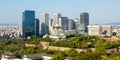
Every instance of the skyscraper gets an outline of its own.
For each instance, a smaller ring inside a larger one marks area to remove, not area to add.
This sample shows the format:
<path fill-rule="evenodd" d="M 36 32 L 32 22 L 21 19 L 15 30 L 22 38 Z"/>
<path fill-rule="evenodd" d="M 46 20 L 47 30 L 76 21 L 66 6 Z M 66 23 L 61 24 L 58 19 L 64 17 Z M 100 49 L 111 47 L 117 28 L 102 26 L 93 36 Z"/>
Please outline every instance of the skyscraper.
<path fill-rule="evenodd" d="M 59 22 L 63 30 L 68 30 L 68 17 L 61 17 L 59 20 Z"/>
<path fill-rule="evenodd" d="M 89 25 L 89 14 L 85 12 L 82 12 L 80 15 L 80 23 L 84 23 L 85 25 Z"/>
<path fill-rule="evenodd" d="M 49 14 L 45 13 L 42 13 L 41 16 L 41 22 L 42 20 L 41 27 L 41 33 L 42 35 L 49 34 Z"/>
<path fill-rule="evenodd" d="M 40 35 L 39 30 L 39 19 L 35 19 L 35 36 L 39 36 Z"/>
<path fill-rule="evenodd" d="M 34 36 L 35 36 L 35 11 L 31 11 L 27 10 L 23 12 L 22 19 L 22 27 L 23 37 Z"/>
<path fill-rule="evenodd" d="M 74 30 L 75 28 L 75 24 L 74 20 L 70 19 L 69 18 L 68 25 L 68 30 Z"/>
<path fill-rule="evenodd" d="M 49 26 L 53 26 L 53 19 L 50 19 L 49 22 Z"/>
<path fill-rule="evenodd" d="M 54 13 L 53 16 L 53 20 L 54 24 L 53 25 L 59 24 L 59 18 L 61 18 L 61 14 L 59 13 Z"/>
<path fill-rule="evenodd" d="M 80 23 L 85 25 L 85 32 L 87 33 L 88 32 L 88 28 L 87 27 L 89 24 L 89 14 L 86 12 L 82 12 L 80 15 Z"/>

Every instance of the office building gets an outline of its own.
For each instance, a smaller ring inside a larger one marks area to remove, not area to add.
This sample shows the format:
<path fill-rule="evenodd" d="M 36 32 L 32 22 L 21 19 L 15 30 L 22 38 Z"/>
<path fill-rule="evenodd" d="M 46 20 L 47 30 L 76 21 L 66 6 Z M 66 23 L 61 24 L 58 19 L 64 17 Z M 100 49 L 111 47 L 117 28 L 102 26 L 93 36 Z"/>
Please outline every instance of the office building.
<path fill-rule="evenodd" d="M 45 13 L 42 13 L 41 16 L 41 22 L 42 20 L 41 27 L 41 33 L 42 35 L 49 34 L 49 14 Z"/>
<path fill-rule="evenodd" d="M 39 19 L 35 19 L 35 36 L 39 36 L 40 35 L 39 30 Z"/>
<path fill-rule="evenodd" d="M 62 30 L 68 30 L 68 17 L 61 17 L 59 20 L 60 25 L 62 28 Z"/>
<path fill-rule="evenodd" d="M 53 16 L 53 20 L 54 24 L 52 25 L 56 26 L 54 25 L 59 24 L 59 18 L 61 18 L 61 14 L 59 13 L 54 13 Z"/>
<path fill-rule="evenodd" d="M 102 27 L 99 25 L 88 25 L 88 35 L 96 36 L 100 36 L 101 35 Z"/>
<path fill-rule="evenodd" d="M 31 11 L 27 10 L 23 12 L 22 19 L 22 29 L 23 37 L 34 36 L 35 36 L 35 11 Z"/>
<path fill-rule="evenodd" d="M 85 26 L 85 32 L 87 33 L 88 32 L 88 28 L 87 27 L 89 24 L 89 14 L 85 12 L 82 12 L 80 15 L 80 23 L 84 24 Z"/>
<path fill-rule="evenodd" d="M 70 19 L 68 21 L 68 30 L 74 30 L 75 28 L 75 24 L 74 20 Z"/>
<path fill-rule="evenodd" d="M 111 25 L 88 25 L 88 35 L 99 36 L 112 36 L 112 30 L 113 30 Z"/>
<path fill-rule="evenodd" d="M 49 27 L 52 26 L 53 26 L 53 19 L 50 19 L 49 22 Z"/>
<path fill-rule="evenodd" d="M 112 26 L 110 25 L 102 25 L 102 35 L 105 36 L 112 36 Z"/>
<path fill-rule="evenodd" d="M 89 25 L 89 14 L 85 12 L 82 12 L 80 15 L 80 23 L 84 23 L 85 25 Z"/>

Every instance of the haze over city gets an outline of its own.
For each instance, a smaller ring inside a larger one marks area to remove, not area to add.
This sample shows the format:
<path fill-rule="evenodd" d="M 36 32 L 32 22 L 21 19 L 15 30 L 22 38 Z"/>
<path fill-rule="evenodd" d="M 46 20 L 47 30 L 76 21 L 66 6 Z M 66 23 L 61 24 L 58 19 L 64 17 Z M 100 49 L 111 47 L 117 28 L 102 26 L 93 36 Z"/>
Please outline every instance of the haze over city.
<path fill-rule="evenodd" d="M 90 24 L 99 24 L 108 23 L 119 22 L 120 18 L 119 19 L 120 15 L 119 16 L 120 12 L 120 8 L 117 8 L 120 6 L 119 2 L 120 2 L 119 0 L 114 1 L 116 0 L 0 0 L 0 10 L 1 8 L 0 15 L 0 23 L 8 23 L 17 24 L 21 24 L 22 20 L 22 12 L 25 10 L 34 10 L 36 13 L 36 18 L 39 18 L 40 20 L 40 14 L 43 12 L 49 13 L 51 19 L 52 17 L 53 19 L 53 13 L 58 12 L 62 14 L 62 16 L 66 16 L 71 19 L 76 18 L 80 18 L 80 12 L 88 12 L 90 16 Z"/>
<path fill-rule="evenodd" d="M 119 5 L 120 0 L 0 0 L 0 60 L 120 60 L 120 14 L 120 7 L 119 9 L 120 3 Z"/>

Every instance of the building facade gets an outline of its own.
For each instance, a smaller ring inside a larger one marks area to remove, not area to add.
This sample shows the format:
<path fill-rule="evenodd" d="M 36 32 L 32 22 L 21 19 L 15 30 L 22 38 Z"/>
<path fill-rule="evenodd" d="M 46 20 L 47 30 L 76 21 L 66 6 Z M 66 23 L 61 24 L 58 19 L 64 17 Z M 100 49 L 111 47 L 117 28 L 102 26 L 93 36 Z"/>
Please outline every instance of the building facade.
<path fill-rule="evenodd" d="M 39 36 L 40 35 L 39 30 L 39 19 L 35 19 L 35 36 Z"/>
<path fill-rule="evenodd" d="M 75 24 L 74 20 L 70 19 L 68 21 L 68 30 L 74 30 L 75 28 Z"/>
<path fill-rule="evenodd" d="M 101 35 L 102 27 L 98 25 L 88 25 L 88 35 L 99 36 Z"/>
<path fill-rule="evenodd" d="M 61 22 L 59 22 L 61 27 L 62 27 L 63 30 L 68 30 L 68 17 L 62 17 L 58 20 Z"/>
<path fill-rule="evenodd" d="M 49 14 L 45 13 L 42 13 L 41 16 L 41 22 L 42 20 L 41 25 L 41 33 L 42 35 L 49 34 Z"/>
<path fill-rule="evenodd" d="M 52 25 L 56 26 L 54 25 L 59 24 L 59 18 L 61 18 L 61 14 L 59 13 L 54 13 L 53 16 L 53 20 L 54 24 Z"/>
<path fill-rule="evenodd" d="M 52 26 L 53 26 L 53 19 L 50 19 L 49 22 L 49 27 Z"/>
<path fill-rule="evenodd" d="M 102 35 L 105 36 L 112 36 L 112 26 L 110 25 L 102 25 Z"/>
<path fill-rule="evenodd" d="M 23 37 L 34 36 L 35 36 L 35 11 L 33 11 L 27 10 L 23 12 L 22 19 L 22 29 Z"/>
<path fill-rule="evenodd" d="M 88 32 L 88 28 L 87 27 L 89 24 L 89 14 L 86 12 L 82 12 L 80 15 L 80 23 L 84 24 L 85 26 L 85 32 L 87 33 Z"/>
<path fill-rule="evenodd" d="M 89 25 L 88 28 L 88 35 L 99 36 L 112 36 L 112 26 L 110 25 Z"/>

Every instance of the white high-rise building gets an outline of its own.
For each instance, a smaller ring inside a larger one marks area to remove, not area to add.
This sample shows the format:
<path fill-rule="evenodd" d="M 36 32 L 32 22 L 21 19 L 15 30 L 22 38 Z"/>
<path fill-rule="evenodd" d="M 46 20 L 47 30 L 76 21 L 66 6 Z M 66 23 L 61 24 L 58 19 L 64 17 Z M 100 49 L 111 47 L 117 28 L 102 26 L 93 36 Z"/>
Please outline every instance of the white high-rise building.
<path fill-rule="evenodd" d="M 41 22 L 41 33 L 42 35 L 49 34 L 49 14 L 45 13 L 42 13 L 41 16 L 41 20 L 40 18 Z"/>
<path fill-rule="evenodd" d="M 61 19 L 61 14 L 59 13 L 54 13 L 53 16 L 53 20 L 54 24 L 52 25 L 56 26 L 55 25 L 60 23 L 59 20 L 60 17 Z"/>
<path fill-rule="evenodd" d="M 45 25 L 49 25 L 49 14 L 47 13 L 41 13 L 41 22 L 47 24 Z"/>

